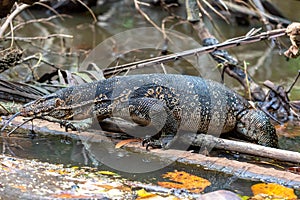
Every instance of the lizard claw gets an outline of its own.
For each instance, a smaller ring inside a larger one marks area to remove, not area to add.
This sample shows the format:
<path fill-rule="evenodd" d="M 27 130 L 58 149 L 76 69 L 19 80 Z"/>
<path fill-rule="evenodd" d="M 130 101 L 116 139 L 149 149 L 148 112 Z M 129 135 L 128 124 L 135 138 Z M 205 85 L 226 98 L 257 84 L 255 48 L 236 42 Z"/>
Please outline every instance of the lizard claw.
<path fill-rule="evenodd" d="M 79 131 L 72 123 L 68 122 L 65 126 L 65 130 L 67 133 L 69 128 L 73 131 Z"/>
<path fill-rule="evenodd" d="M 143 140 L 142 142 L 142 146 L 145 146 L 146 144 L 146 149 L 148 152 L 149 148 L 150 147 L 151 147 L 155 149 L 156 148 L 168 149 L 169 146 L 171 142 L 174 137 L 175 136 L 169 135 L 161 137 L 158 139 L 154 139 L 150 136 L 146 136 Z"/>
<path fill-rule="evenodd" d="M 143 147 L 146 146 L 146 150 L 149 151 L 149 147 L 156 148 L 160 148 L 162 147 L 159 140 L 155 140 L 149 136 L 146 136 L 142 141 L 142 145 Z"/>
<path fill-rule="evenodd" d="M 65 131 L 68 132 L 68 129 L 72 129 L 70 130 L 74 131 L 78 130 L 73 124 L 67 121 L 61 121 L 60 124 L 61 129 L 64 125 L 65 129 Z"/>
<path fill-rule="evenodd" d="M 149 147 L 154 148 L 152 149 L 159 148 L 163 148 L 163 147 L 160 141 L 158 140 L 146 141 L 146 139 L 142 141 L 142 146 L 145 146 L 146 143 L 146 150 L 149 151 Z"/>
<path fill-rule="evenodd" d="M 142 146 L 145 146 L 146 144 L 146 150 L 149 151 L 149 147 L 154 148 L 154 149 L 157 148 L 165 148 L 167 144 L 167 143 L 164 142 L 166 141 L 159 139 L 154 139 L 150 136 L 146 136 L 143 140 L 142 142 Z"/>

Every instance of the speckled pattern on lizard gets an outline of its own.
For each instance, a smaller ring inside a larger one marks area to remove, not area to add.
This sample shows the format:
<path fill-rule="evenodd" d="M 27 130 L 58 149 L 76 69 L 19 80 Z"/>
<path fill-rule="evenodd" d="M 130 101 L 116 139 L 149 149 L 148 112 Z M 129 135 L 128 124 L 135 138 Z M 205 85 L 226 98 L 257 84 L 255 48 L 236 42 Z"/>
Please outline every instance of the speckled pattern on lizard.
<path fill-rule="evenodd" d="M 108 79 L 62 89 L 54 93 L 27 104 L 22 108 L 19 114 L 23 116 L 33 116 L 37 117 L 50 116 L 54 118 L 63 120 L 84 119 L 91 117 L 95 117 L 100 121 L 106 118 L 115 117 L 119 117 L 136 123 L 142 126 L 150 126 L 157 130 L 151 137 L 158 139 L 164 135 L 175 136 L 179 130 L 193 131 L 200 133 L 212 133 L 217 132 L 224 133 L 233 131 L 237 138 L 242 138 L 252 142 L 266 146 L 274 147 L 278 147 L 278 141 L 275 129 L 266 115 L 261 111 L 252 108 L 247 100 L 223 85 L 217 82 L 193 76 L 165 74 L 145 74 L 143 75 L 117 76 Z"/>

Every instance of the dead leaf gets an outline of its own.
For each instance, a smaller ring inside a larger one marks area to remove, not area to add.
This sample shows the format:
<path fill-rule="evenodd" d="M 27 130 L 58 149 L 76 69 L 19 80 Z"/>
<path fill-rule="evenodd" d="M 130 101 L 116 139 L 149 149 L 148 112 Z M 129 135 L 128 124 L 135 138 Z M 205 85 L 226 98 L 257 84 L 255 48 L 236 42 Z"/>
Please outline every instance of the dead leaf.
<path fill-rule="evenodd" d="M 164 178 L 168 178 L 175 182 L 158 182 L 158 186 L 159 185 L 163 187 L 169 188 L 186 189 L 194 193 L 199 193 L 203 191 L 206 187 L 211 185 L 211 183 L 207 180 L 203 178 L 193 175 L 183 171 L 176 171 L 172 172 L 169 172 L 163 175 Z"/>
<path fill-rule="evenodd" d="M 277 134 L 281 136 L 283 136 L 289 138 L 294 138 L 299 136 L 300 135 L 299 133 L 300 129 L 299 126 L 295 125 L 291 123 L 286 123 L 282 125 L 277 125 L 275 126 Z"/>
<path fill-rule="evenodd" d="M 300 174 L 300 167 L 289 167 L 287 170 L 294 173 L 299 174 Z"/>
<path fill-rule="evenodd" d="M 21 190 L 21 192 L 26 192 L 27 190 L 26 186 L 22 185 L 13 185 L 12 187 L 16 188 Z"/>
<path fill-rule="evenodd" d="M 96 184 L 94 184 L 98 187 L 100 187 L 106 189 L 106 190 L 110 190 L 114 188 L 114 187 L 110 185 Z"/>
<path fill-rule="evenodd" d="M 77 195 L 66 193 L 62 193 L 60 194 L 56 194 L 52 196 L 56 198 L 67 199 L 85 199 L 89 198 L 89 196 L 81 195 Z"/>
<path fill-rule="evenodd" d="M 96 173 L 104 175 L 116 176 L 120 176 L 118 174 L 110 171 L 99 171 Z"/>
<path fill-rule="evenodd" d="M 260 183 L 252 186 L 251 189 L 254 195 L 254 196 L 261 195 L 261 194 L 264 195 L 270 196 L 276 198 L 288 199 L 292 200 L 297 199 L 297 196 L 295 194 L 293 189 L 285 187 L 281 185 L 274 183 Z"/>
<path fill-rule="evenodd" d="M 115 145 L 115 148 L 120 148 L 127 144 L 134 142 L 139 142 L 142 140 L 135 138 L 131 139 L 129 139 L 123 140 L 119 142 Z"/>

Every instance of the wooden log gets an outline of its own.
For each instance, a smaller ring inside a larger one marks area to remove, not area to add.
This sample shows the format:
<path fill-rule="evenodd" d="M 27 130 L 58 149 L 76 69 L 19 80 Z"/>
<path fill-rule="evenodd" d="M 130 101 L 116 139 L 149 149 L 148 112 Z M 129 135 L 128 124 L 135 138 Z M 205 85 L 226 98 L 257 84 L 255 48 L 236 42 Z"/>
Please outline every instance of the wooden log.
<path fill-rule="evenodd" d="M 186 151 L 171 149 L 166 150 L 160 149 L 151 149 L 151 151 L 146 151 L 144 146 L 143 148 L 140 143 L 130 143 L 125 146 L 123 150 L 143 154 L 147 154 L 152 156 L 156 156 L 161 160 L 167 162 L 178 162 L 186 165 L 189 164 L 198 166 L 202 168 L 217 171 L 236 176 L 237 178 L 276 183 L 290 187 L 299 189 L 300 183 L 300 175 L 285 171 L 272 168 L 268 168 L 244 162 L 240 162 L 235 160 L 230 160 L 226 158 L 212 157 Z M 252 144 L 234 141 L 230 141 L 205 135 L 198 135 L 193 144 L 196 145 L 207 140 L 216 147 L 234 151 L 245 150 L 256 155 L 270 157 L 285 160 L 292 162 L 298 162 L 300 160 L 299 153 L 283 150 L 270 148 Z M 33 130 L 39 134 L 63 135 L 78 139 L 89 145 L 89 142 L 104 142 L 112 143 L 111 138 L 107 137 L 108 132 L 98 130 L 95 132 L 78 132 L 74 131 L 70 132 L 65 132 L 63 128 L 56 124 L 41 120 L 35 120 Z M 31 124 L 25 124 L 21 129 L 24 133 L 32 128 Z M 22 123 L 22 117 L 17 117 L 13 122 L 13 127 L 21 123 Z M 189 138 L 185 142 L 196 135 L 186 134 L 187 138 Z M 86 151 L 89 151 L 88 146 Z"/>

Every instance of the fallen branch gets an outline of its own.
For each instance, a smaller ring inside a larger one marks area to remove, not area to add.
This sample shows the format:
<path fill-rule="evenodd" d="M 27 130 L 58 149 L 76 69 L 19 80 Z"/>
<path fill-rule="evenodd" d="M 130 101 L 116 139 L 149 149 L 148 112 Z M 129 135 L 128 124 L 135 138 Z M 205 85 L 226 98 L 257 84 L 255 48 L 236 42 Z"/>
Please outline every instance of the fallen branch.
<path fill-rule="evenodd" d="M 300 163 L 300 153 L 286 150 L 267 147 L 251 143 L 237 141 L 219 138 L 209 135 L 199 134 L 197 135 L 187 135 L 187 138 L 191 139 L 190 140 L 192 145 L 202 147 L 208 144 L 213 147 L 216 148 L 221 149 L 238 152 L 253 155 L 263 157 L 274 159 L 282 161 L 286 161 L 296 163 Z"/>
<path fill-rule="evenodd" d="M 194 146 L 202 147 L 207 148 L 205 147 L 210 147 L 232 151 L 263 157 L 274 159 L 281 161 L 286 161 L 296 163 L 300 163 L 300 153 L 281 149 L 277 149 L 263 146 L 246 142 L 243 142 L 214 137 L 210 135 L 190 133 L 186 133 L 180 137 L 180 143 L 190 144 Z M 124 130 L 129 129 L 127 130 L 133 129 L 132 125 L 127 123 L 122 120 L 118 120 L 117 122 L 119 126 Z M 39 123 L 50 124 L 46 126 L 56 127 L 56 125 L 56 124 L 42 120 L 35 119 L 35 121 Z M 22 123 L 23 117 L 16 117 L 14 121 L 14 125 L 13 127 L 17 126 Z M 44 126 L 42 128 L 34 127 L 35 131 L 39 132 L 39 130 L 42 132 L 46 130 Z M 24 125 L 22 128 L 29 129 L 33 127 L 30 125 Z M 63 132 L 63 135 L 73 135 L 66 132 Z M 62 129 L 58 127 L 54 130 L 59 130 Z M 80 133 L 81 137 L 83 136 L 83 133 Z M 111 122 L 107 123 L 111 125 Z"/>
<path fill-rule="evenodd" d="M 133 69 L 145 67 L 177 60 L 187 56 L 195 55 L 199 55 L 212 52 L 218 50 L 222 50 L 243 45 L 257 42 L 278 37 L 285 36 L 286 34 L 286 29 L 284 28 L 282 29 L 278 29 L 264 32 L 259 34 L 253 35 L 247 35 L 235 38 L 230 39 L 224 42 L 214 45 L 184 51 L 168 55 L 155 57 L 156 58 L 147 59 L 135 62 L 117 66 L 111 67 L 104 69 L 104 76 L 110 76 L 117 72 L 121 72 L 126 71 L 130 69 Z"/>
<path fill-rule="evenodd" d="M 209 157 L 201 154 L 193 153 L 187 151 L 175 150 L 171 149 L 167 150 L 157 149 L 151 149 L 150 151 L 146 151 L 144 146 L 143 148 L 140 143 L 131 143 L 126 145 L 124 151 L 135 152 L 141 154 L 149 154 L 153 156 L 158 156 L 162 160 L 168 162 L 177 162 L 187 164 L 199 165 L 199 167 L 207 168 L 208 169 L 234 175 L 239 178 L 245 179 L 258 180 L 268 182 L 272 182 L 295 188 L 300 185 L 300 175 L 294 174 L 290 172 L 257 166 L 258 165 L 233 160 L 229 160 L 225 158 Z M 81 140 L 84 145 L 86 142 L 86 150 L 91 154 L 93 149 L 88 146 L 94 144 L 99 148 L 107 143 L 112 144 L 111 138 L 107 136 L 112 134 L 99 130 L 91 132 L 66 132 L 57 124 L 37 119 L 34 122 L 35 126 L 28 124 L 23 125 L 18 131 L 20 135 L 14 133 L 13 137 L 24 137 L 25 134 L 33 130 L 36 134 L 61 136 L 67 136 L 77 140 Z M 203 142 L 203 141 L 214 142 L 216 148 L 220 148 L 233 151 L 240 151 L 248 150 L 246 152 L 251 154 L 251 152 L 256 155 L 269 157 L 299 163 L 300 157 L 299 153 L 283 150 L 264 147 L 247 143 L 226 140 L 206 135 L 198 135 L 199 137 L 192 143 L 196 145 Z M 13 126 L 7 126 L 11 128 L 22 123 L 23 116 L 15 118 Z M 194 135 L 186 135 L 186 138 L 190 138 Z"/>

